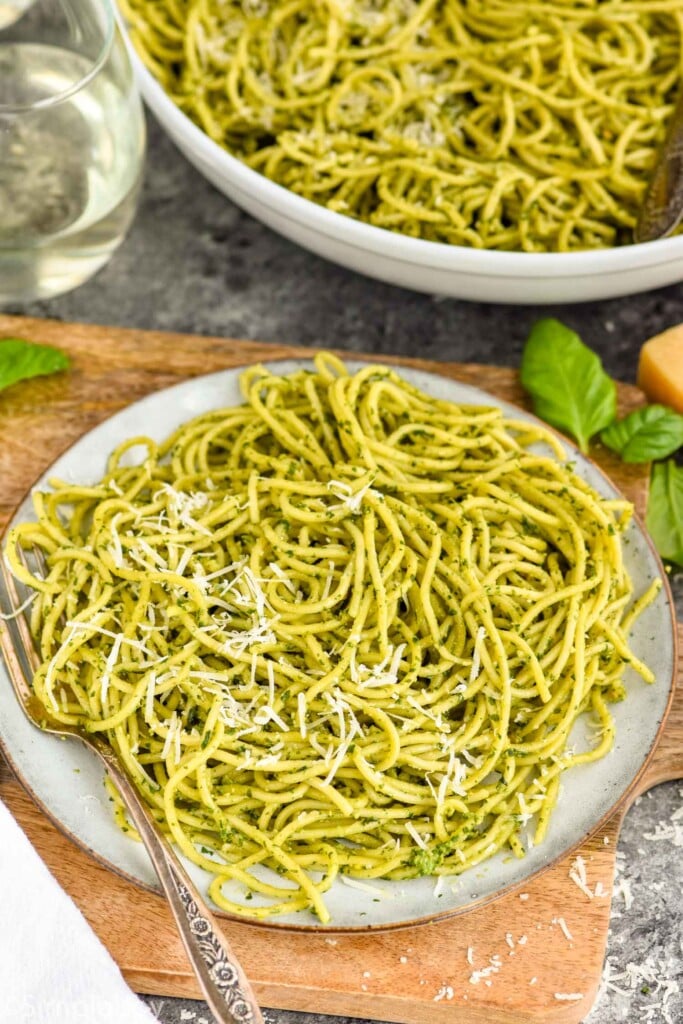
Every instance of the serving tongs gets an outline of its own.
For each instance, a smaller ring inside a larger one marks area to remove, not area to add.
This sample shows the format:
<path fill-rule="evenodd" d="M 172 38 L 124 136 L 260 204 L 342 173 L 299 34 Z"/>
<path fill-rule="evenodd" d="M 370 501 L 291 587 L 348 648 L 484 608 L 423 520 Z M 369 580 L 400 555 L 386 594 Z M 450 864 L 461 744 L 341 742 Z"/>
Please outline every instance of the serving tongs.
<path fill-rule="evenodd" d="M 638 243 L 652 241 L 669 236 L 677 229 L 683 219 L 683 85 L 681 85 L 665 139 L 657 156 L 654 169 L 646 190 L 634 232 L 634 241 Z"/>
<path fill-rule="evenodd" d="M 30 681 L 40 662 L 14 579 L 0 553 L 0 647 L 15 694 L 28 719 L 43 731 L 78 739 L 98 755 L 117 789 L 151 859 L 170 907 L 190 962 L 206 1000 L 218 1024 L 263 1024 L 263 1018 L 251 987 L 234 953 L 218 927 L 216 921 L 148 809 L 140 797 L 128 773 L 112 748 L 100 735 L 57 721 L 35 696 Z M 41 553 L 34 551 L 36 562 L 42 568 L 44 564 Z M 22 561 L 28 570 L 25 554 L 21 552 Z"/>

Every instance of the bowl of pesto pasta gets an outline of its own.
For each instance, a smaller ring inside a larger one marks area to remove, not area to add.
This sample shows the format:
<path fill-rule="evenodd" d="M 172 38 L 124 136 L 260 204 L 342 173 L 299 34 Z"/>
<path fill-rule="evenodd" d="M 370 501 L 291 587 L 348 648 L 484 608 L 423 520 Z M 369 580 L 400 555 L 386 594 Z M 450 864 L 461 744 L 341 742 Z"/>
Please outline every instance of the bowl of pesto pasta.
<path fill-rule="evenodd" d="M 651 754 L 671 701 L 675 648 L 671 598 L 657 556 L 625 501 L 591 462 L 532 416 L 469 386 L 421 371 L 349 361 L 321 352 L 311 361 L 288 361 L 216 373 L 149 396 L 88 433 L 50 468 L 15 515 L 3 543 L 4 556 L 26 591 L 40 662 L 32 687 L 52 716 L 100 733 L 110 742 L 199 885 L 221 912 L 270 927 L 352 930 L 404 926 L 460 912 L 515 888 L 581 843 L 632 789 Z M 154 874 L 118 799 L 90 751 L 34 729 L 24 718 L 0 667 L 0 744 L 18 775 L 55 821 L 110 868 L 153 889 Z M 46 568 L 32 573 L 18 553 L 39 546 Z"/>
<path fill-rule="evenodd" d="M 673 109 L 683 63 L 683 14 L 679 0 L 564 0 L 523 4 L 504 0 L 143 0 L 119 0 L 144 98 L 177 145 L 207 178 L 237 204 L 285 236 L 327 258 L 370 276 L 430 293 L 475 300 L 518 303 L 569 302 L 614 297 L 674 282 L 683 278 L 683 236 L 639 245 L 631 244 L 639 207 Z"/>

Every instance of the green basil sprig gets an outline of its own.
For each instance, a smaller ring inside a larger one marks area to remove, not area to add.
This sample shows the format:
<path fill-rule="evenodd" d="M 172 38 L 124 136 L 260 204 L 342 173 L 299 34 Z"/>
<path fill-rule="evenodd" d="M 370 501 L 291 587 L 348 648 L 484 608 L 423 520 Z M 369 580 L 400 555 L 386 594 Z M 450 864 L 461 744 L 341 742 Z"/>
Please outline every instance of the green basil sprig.
<path fill-rule="evenodd" d="M 574 438 L 583 453 L 587 452 L 590 439 L 610 424 L 616 418 L 616 385 L 604 370 L 600 358 L 581 341 L 577 334 L 555 319 L 544 319 L 534 325 L 524 348 L 521 367 L 521 382 L 531 396 L 534 410 L 538 416 Z"/>
<path fill-rule="evenodd" d="M 664 406 L 656 404 L 637 409 L 621 420 L 616 420 L 605 430 L 601 433 L 601 439 L 604 444 L 618 453 L 626 463 L 637 463 L 663 459 L 675 453 L 683 444 L 683 416 Z"/>
<path fill-rule="evenodd" d="M 557 320 L 547 319 L 539 322 L 533 327 L 524 349 L 521 370 L 521 382 L 532 397 L 534 410 L 543 419 L 574 437 L 582 451 L 586 451 L 591 437 L 600 432 L 602 442 L 620 454 L 624 461 L 632 463 L 665 459 L 683 447 L 683 416 L 662 405 L 651 405 L 635 411 L 621 420 L 616 420 L 616 386 L 606 373 L 598 356 L 582 343 L 576 334 Z M 683 467 L 672 461 L 654 462 L 646 522 L 660 556 L 683 567 Z"/>
<path fill-rule="evenodd" d="M 43 375 L 47 375 L 67 369 L 70 364 L 69 358 L 61 351 L 51 346 L 31 343 L 22 339 L 8 338 L 0 340 L 0 391 L 20 381 Z"/>
<path fill-rule="evenodd" d="M 647 527 L 661 556 L 666 559 L 679 565 L 683 565 L 683 467 L 676 466 L 674 459 L 654 465 L 653 469 L 646 521 Z"/>

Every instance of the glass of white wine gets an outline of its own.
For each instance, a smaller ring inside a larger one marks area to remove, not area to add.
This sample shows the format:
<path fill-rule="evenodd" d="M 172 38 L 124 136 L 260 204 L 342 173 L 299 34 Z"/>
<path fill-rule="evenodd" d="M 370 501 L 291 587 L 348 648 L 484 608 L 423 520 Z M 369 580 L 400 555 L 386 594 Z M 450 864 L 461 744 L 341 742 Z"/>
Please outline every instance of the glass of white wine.
<path fill-rule="evenodd" d="M 119 30 L 111 0 L 0 0 L 0 305 L 46 298 L 77 287 L 103 266 L 124 237 L 134 215 L 141 182 L 145 148 L 144 118 L 126 47 Z"/>

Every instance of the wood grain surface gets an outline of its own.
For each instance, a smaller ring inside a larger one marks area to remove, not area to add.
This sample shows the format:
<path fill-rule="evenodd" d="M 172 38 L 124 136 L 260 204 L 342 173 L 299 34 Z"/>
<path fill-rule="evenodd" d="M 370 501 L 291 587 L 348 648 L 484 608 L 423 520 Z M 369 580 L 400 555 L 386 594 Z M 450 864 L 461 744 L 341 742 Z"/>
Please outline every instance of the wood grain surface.
<path fill-rule="evenodd" d="M 368 935 L 309 935 L 225 921 L 225 930 L 254 984 L 262 1005 L 415 1024 L 575 1024 L 586 1015 L 595 998 L 605 952 L 616 845 L 623 809 L 580 848 L 592 892 L 599 882 L 606 895 L 588 898 L 569 876 L 576 853 L 555 864 L 519 891 L 449 920 L 413 929 Z M 0 397 L 0 529 L 36 477 L 82 434 L 135 399 L 189 377 L 255 361 L 311 354 L 308 349 L 258 343 L 23 319 L 0 316 L 0 337 L 15 336 L 58 345 L 73 357 L 72 372 L 16 386 Z M 80 850 L 48 820 L 0 763 L 0 797 L 6 802 L 57 879 L 72 896 L 136 990 L 157 994 L 195 996 L 199 993 L 164 901 L 114 875 Z M 477 385 L 500 397 L 525 404 L 515 372 L 482 365 L 395 360 Z M 637 791 L 683 774 L 683 701 L 680 690 L 663 736 Z M 642 467 L 623 465 L 600 447 L 592 454 L 642 514 L 647 496 L 647 474 Z M 644 400 L 637 388 L 619 385 L 621 411 L 637 407 Z M 557 999 L 557 995 L 581 993 L 580 999 Z M 573 939 L 568 940 L 559 922 L 562 918 Z M 497 968 L 478 978 L 477 970 Z"/>

